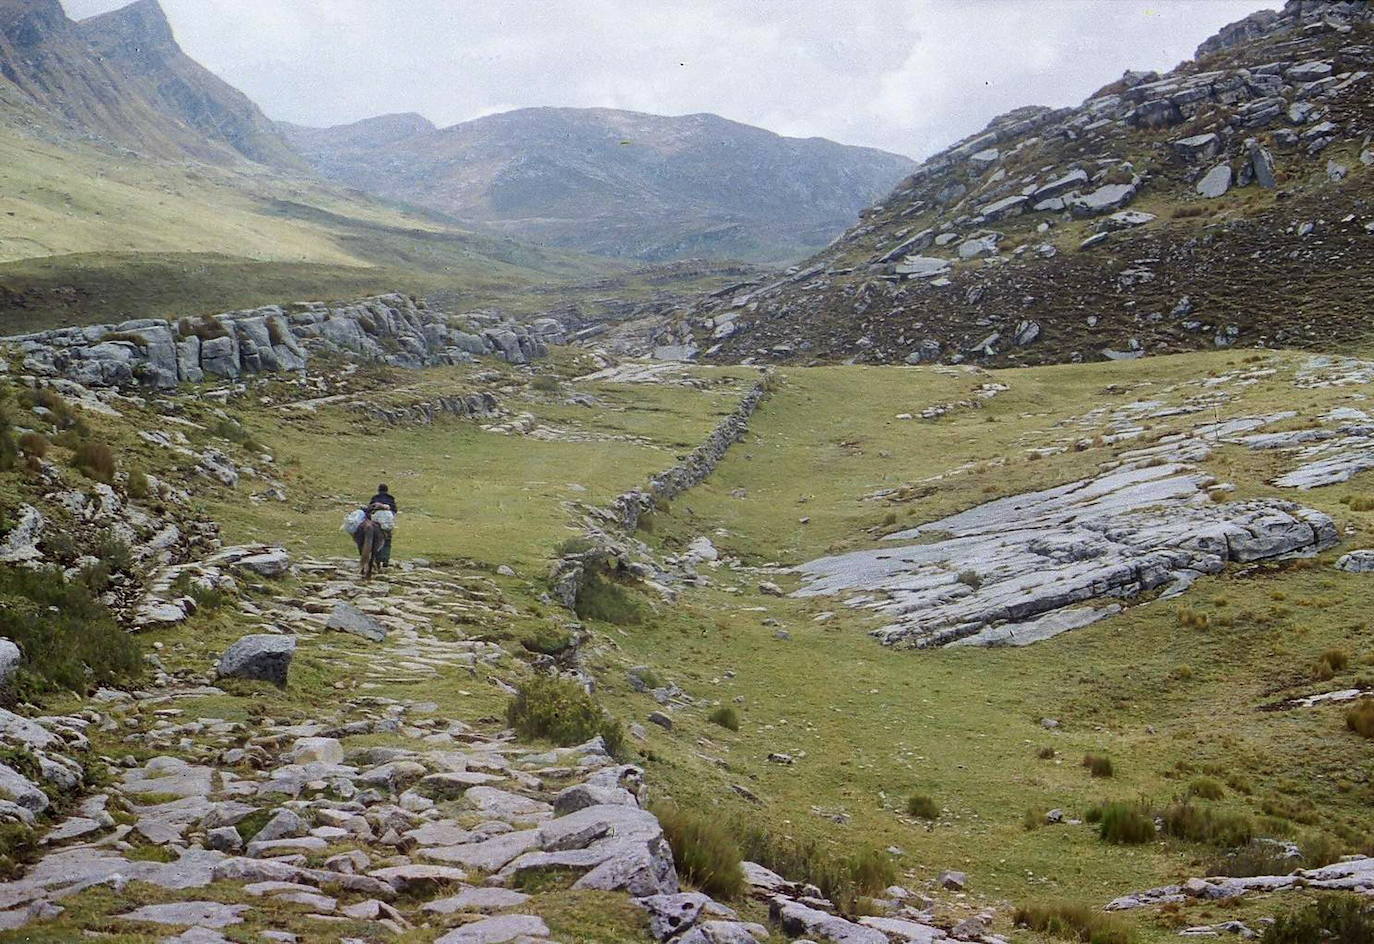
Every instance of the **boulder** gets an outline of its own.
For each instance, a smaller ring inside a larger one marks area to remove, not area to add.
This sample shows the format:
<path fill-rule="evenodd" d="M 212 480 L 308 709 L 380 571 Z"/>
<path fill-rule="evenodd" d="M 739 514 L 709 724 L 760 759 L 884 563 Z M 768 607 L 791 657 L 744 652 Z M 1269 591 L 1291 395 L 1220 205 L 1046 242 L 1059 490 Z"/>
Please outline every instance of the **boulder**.
<path fill-rule="evenodd" d="M 947 260 L 935 257 L 913 255 L 905 257 L 894 266 L 894 274 L 923 279 L 933 278 L 943 275 L 951 269 L 951 263 Z"/>
<path fill-rule="evenodd" d="M 1233 178 L 1233 171 L 1229 164 L 1223 163 L 1212 168 L 1200 179 L 1196 186 L 1196 191 L 1199 195 L 1211 199 L 1215 199 L 1225 195 L 1230 189 Z"/>
<path fill-rule="evenodd" d="M 1331 62 L 1321 61 L 1309 61 L 1289 68 L 1286 73 L 1286 77 L 1295 84 L 1299 84 L 1317 81 L 1330 77 L 1335 71 L 1335 67 Z"/>
<path fill-rule="evenodd" d="M 1341 557 L 1336 563 L 1336 567 L 1341 570 L 1353 573 L 1369 573 L 1374 572 L 1374 550 L 1365 549 L 1353 551 Z"/>
<path fill-rule="evenodd" d="M 296 649 L 296 641 L 293 637 L 263 634 L 246 636 L 233 643 L 220 659 L 217 674 L 221 677 L 266 681 L 281 687 L 286 685 L 290 665 Z"/>
<path fill-rule="evenodd" d="M 23 660 L 22 652 L 14 642 L 8 639 L 0 638 L 0 691 L 6 689 L 21 665 Z"/>
<path fill-rule="evenodd" d="M 780 925 L 785 933 L 791 937 L 806 937 L 835 944 L 888 944 L 888 937 L 882 931 L 860 925 L 793 900 L 776 896 L 770 903 L 770 914 L 774 922 Z"/>
<path fill-rule="evenodd" d="M 1074 216 L 1082 217 L 1102 215 L 1124 208 L 1136 197 L 1138 190 L 1137 184 L 1110 184 L 1099 188 L 1089 193 L 1076 196 L 1068 201 L 1068 208 Z"/>
<path fill-rule="evenodd" d="M 331 765 L 341 765 L 344 761 L 344 751 L 340 742 L 334 738 L 320 737 L 307 737 L 298 739 L 294 742 L 291 753 L 292 762 L 299 765 L 317 763 Z"/>
<path fill-rule="evenodd" d="M 1191 163 L 1200 163 L 1214 158 L 1221 153 L 1222 141 L 1216 133 L 1208 133 L 1184 138 L 1173 142 L 1173 148 L 1183 159 Z"/>
<path fill-rule="evenodd" d="M 1020 215 L 1025 212 L 1029 204 L 1029 198 L 1023 195 L 1016 195 L 999 200 L 980 208 L 979 213 L 986 221 L 996 221 Z"/>
<path fill-rule="evenodd" d="M 371 617 L 349 604 L 341 602 L 336 604 L 326 623 L 326 628 L 351 634 L 375 642 L 384 642 L 388 635 L 387 630 Z"/>
<path fill-rule="evenodd" d="M 280 547 L 264 553 L 251 555 L 239 560 L 235 566 L 268 578 L 276 578 L 284 575 L 289 571 L 290 559 L 288 552 Z"/>
<path fill-rule="evenodd" d="M 1270 152 L 1261 145 L 1256 138 L 1246 139 L 1245 146 L 1251 173 L 1255 182 L 1265 189 L 1274 189 L 1277 185 L 1275 174 L 1274 160 Z"/>
<path fill-rule="evenodd" d="M 49 807 L 49 800 L 41 789 L 17 771 L 5 764 L 0 764 L 0 798 L 6 799 L 33 813 L 41 812 Z"/>
<path fill-rule="evenodd" d="M 17 522 L 0 543 L 0 563 L 17 564 L 42 559 L 42 554 L 38 547 L 46 522 L 43 514 L 31 505 L 22 505 L 18 511 Z"/>
<path fill-rule="evenodd" d="M 528 938 L 547 938 L 551 932 L 542 918 L 530 915 L 501 915 L 466 924 L 437 938 L 434 944 L 502 944 Z"/>

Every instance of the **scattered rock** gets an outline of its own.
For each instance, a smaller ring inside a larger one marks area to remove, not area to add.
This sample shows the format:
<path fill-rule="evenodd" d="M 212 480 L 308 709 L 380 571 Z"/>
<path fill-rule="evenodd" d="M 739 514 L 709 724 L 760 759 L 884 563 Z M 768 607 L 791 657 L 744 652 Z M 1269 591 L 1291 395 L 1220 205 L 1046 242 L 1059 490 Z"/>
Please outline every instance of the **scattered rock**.
<path fill-rule="evenodd" d="M 221 658 L 217 671 L 220 677 L 236 678 L 265 681 L 285 688 L 290 665 L 296 649 L 296 640 L 289 636 L 264 635 L 245 636 L 230 646 Z"/>

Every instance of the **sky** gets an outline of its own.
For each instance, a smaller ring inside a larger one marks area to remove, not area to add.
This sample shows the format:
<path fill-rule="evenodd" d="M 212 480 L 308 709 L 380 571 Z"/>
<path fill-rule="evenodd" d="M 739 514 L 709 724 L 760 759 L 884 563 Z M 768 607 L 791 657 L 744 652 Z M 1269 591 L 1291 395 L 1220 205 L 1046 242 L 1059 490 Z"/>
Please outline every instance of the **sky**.
<path fill-rule="evenodd" d="M 320 127 L 391 113 L 418 112 L 441 126 L 528 106 L 609 107 L 671 115 L 709 112 L 791 136 L 817 136 L 923 158 L 984 127 L 995 116 L 1024 105 L 1074 106 L 1129 68 L 1166 70 L 1191 57 L 1197 45 L 1225 24 L 1280 2 L 1267 0 L 160 0 L 182 46 L 190 55 L 253 98 L 271 118 Z M 79 18 L 123 6 L 123 0 L 62 0 L 70 16 Z"/>

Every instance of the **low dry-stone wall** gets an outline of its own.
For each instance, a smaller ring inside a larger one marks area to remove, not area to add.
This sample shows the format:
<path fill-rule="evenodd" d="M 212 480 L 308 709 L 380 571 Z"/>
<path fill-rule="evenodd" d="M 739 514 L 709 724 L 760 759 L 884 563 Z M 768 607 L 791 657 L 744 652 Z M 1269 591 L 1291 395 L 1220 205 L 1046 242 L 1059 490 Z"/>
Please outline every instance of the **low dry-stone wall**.
<path fill-rule="evenodd" d="M 74 327 L 0 339 L 23 356 L 24 371 L 41 376 L 60 376 L 88 386 L 143 386 L 166 389 L 181 383 L 218 379 L 233 380 L 256 373 L 303 370 L 312 354 L 338 354 L 364 361 L 409 368 L 466 362 L 478 356 L 494 356 L 512 363 L 525 363 L 547 355 L 550 336 L 522 325 L 485 319 L 463 330 L 412 297 L 393 294 L 341 305 L 310 302 L 286 307 L 277 306 L 178 320 L 139 319 L 120 324 Z"/>
<path fill-rule="evenodd" d="M 481 392 L 467 395 L 439 397 L 423 402 L 406 405 L 385 406 L 371 403 L 359 403 L 353 409 L 372 420 L 394 426 L 431 425 L 438 417 L 451 416 L 463 418 L 485 418 L 501 413 L 499 401 L 492 393 Z"/>
<path fill-rule="evenodd" d="M 765 376 L 742 399 L 738 405 L 691 454 L 667 470 L 652 478 L 646 489 L 637 489 L 619 495 L 608 509 L 597 511 L 601 517 L 613 523 L 627 535 L 633 535 L 643 515 L 653 510 L 657 502 L 670 501 L 703 482 L 716 468 L 731 447 L 743 438 L 751 418 L 770 391 L 770 379 Z M 590 527 L 587 535 L 593 546 L 589 551 L 564 556 L 555 563 L 551 576 L 554 596 L 569 609 L 574 609 L 590 562 L 622 557 L 622 548 L 614 547 L 605 533 Z"/>

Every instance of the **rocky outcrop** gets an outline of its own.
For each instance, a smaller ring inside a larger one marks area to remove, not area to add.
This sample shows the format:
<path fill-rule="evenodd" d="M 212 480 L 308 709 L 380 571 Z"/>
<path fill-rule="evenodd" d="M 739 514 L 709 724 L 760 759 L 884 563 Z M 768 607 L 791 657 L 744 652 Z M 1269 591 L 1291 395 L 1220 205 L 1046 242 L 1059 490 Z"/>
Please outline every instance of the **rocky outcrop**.
<path fill-rule="evenodd" d="M 184 382 L 231 380 L 263 373 L 304 370 L 311 356 L 332 355 L 361 361 L 410 368 L 468 362 L 482 355 L 522 364 L 547 355 L 548 347 L 543 337 L 516 323 L 476 324 L 471 331 L 455 327 L 448 318 L 406 295 L 385 295 L 348 304 L 305 303 L 284 308 L 277 306 L 174 321 L 143 319 L 118 324 L 68 328 L 0 339 L 23 356 L 25 371 L 41 377 L 62 377 L 87 386 L 108 387 L 143 386 L 166 390 Z"/>
<path fill-rule="evenodd" d="M 484 392 L 460 396 L 444 396 L 414 404 L 390 406 L 366 402 L 357 404 L 352 409 L 372 420 L 390 425 L 430 425 L 443 415 L 464 418 L 487 418 L 501 413 L 499 401 L 493 394 Z"/>
<path fill-rule="evenodd" d="M 941 538 L 820 559 L 797 568 L 806 584 L 798 597 L 849 594 L 864 598 L 856 603 L 886 615 L 891 622 L 873 633 L 885 644 L 921 648 L 951 645 L 1026 645 L 1093 622 L 1120 611 L 1122 603 L 1148 591 L 1179 594 L 1201 575 L 1218 573 L 1228 564 L 1319 552 L 1338 543 L 1336 526 L 1328 515 L 1281 500 L 1214 503 L 1206 488 L 1216 483 L 1210 476 L 1173 461 L 1155 465 L 1153 456 L 1116 471 L 1049 490 L 1001 499 L 890 537 L 893 542 Z"/>

